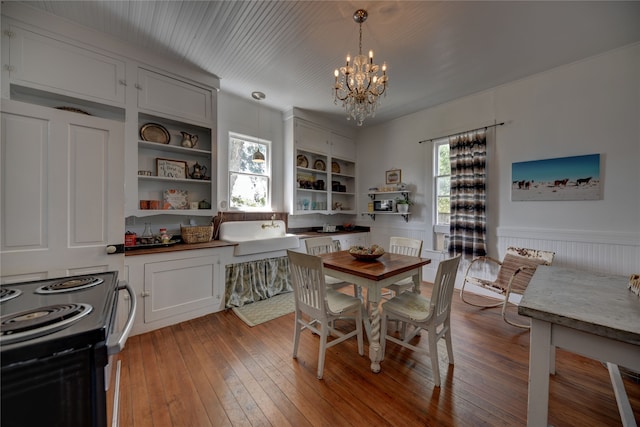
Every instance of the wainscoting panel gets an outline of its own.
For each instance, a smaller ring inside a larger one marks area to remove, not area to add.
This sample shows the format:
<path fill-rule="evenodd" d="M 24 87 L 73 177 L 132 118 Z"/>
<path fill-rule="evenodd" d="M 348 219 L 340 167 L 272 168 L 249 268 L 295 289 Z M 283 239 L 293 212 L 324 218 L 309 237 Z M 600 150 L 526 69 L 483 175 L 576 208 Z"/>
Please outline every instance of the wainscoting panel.
<path fill-rule="evenodd" d="M 633 231 L 626 233 L 615 232 L 608 233 L 577 230 L 558 230 L 504 227 L 499 227 L 496 232 L 497 236 L 497 244 L 500 260 L 504 256 L 507 247 L 512 246 L 554 251 L 556 255 L 552 264 L 595 272 L 625 276 L 640 272 L 640 233 Z"/>

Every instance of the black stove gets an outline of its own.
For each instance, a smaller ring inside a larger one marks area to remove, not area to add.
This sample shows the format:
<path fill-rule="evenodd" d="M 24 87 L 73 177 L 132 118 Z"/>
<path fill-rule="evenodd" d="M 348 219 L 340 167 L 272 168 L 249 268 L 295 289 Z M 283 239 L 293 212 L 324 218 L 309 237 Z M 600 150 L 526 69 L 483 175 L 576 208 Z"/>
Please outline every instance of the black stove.
<path fill-rule="evenodd" d="M 47 355 L 70 348 L 76 348 L 87 344 L 92 345 L 106 340 L 109 333 L 108 326 L 112 324 L 115 313 L 118 281 L 116 272 L 107 272 L 97 274 L 2 285 L 1 289 L 19 291 L 21 295 L 0 303 L 0 334 L 1 366 L 4 367 L 13 363 Z M 72 306 L 85 304 L 84 316 L 74 321 L 67 321 L 65 325 L 58 327 L 53 322 L 57 316 L 64 318 Z M 44 332 L 40 333 L 36 330 L 25 332 L 31 326 L 38 326 L 38 321 L 46 323 Z M 24 339 L 16 339 L 12 336 L 17 328 Z M 93 286 L 84 286 L 90 281 L 98 283 Z M 63 283 L 79 284 L 76 288 Z M 51 289 L 59 289 L 52 293 Z M 19 324 L 26 324 L 23 328 Z"/>
<path fill-rule="evenodd" d="M 2 401 L 1 426 L 26 425 L 66 425 L 101 426 L 106 424 L 105 371 L 108 361 L 108 343 L 115 334 L 117 306 L 119 287 L 117 272 L 104 272 L 94 274 L 0 285 L 0 360 L 2 380 L 0 384 Z M 127 290 L 132 293 L 127 284 Z"/>

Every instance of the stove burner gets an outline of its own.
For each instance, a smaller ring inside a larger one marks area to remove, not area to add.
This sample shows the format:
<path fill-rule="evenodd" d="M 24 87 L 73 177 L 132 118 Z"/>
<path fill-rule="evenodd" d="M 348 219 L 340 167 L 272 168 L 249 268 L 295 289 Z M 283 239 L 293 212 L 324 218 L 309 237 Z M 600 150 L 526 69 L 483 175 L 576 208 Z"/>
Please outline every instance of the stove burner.
<path fill-rule="evenodd" d="M 103 283 L 103 279 L 87 276 L 88 277 L 69 278 L 57 281 L 40 287 L 34 293 L 41 294 L 49 294 L 69 292 L 88 288 Z"/>
<path fill-rule="evenodd" d="M 79 304 L 72 303 L 68 304 L 61 304 L 48 306 L 5 315 L 0 318 L 0 343 L 5 344 L 22 341 L 29 339 L 52 333 L 65 328 L 87 315 L 92 311 L 92 306 L 87 304 Z"/>
<path fill-rule="evenodd" d="M 22 291 L 17 289 L 11 288 L 1 287 L 0 290 L 0 302 L 3 302 L 8 301 L 21 295 Z"/>

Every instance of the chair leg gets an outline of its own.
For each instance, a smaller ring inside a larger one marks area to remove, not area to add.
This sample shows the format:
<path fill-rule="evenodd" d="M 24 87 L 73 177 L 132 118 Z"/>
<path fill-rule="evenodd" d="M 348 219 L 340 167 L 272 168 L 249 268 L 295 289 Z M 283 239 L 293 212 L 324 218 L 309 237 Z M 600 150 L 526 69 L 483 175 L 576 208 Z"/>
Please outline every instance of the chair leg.
<path fill-rule="evenodd" d="M 462 301 L 470 305 L 478 307 L 486 308 L 497 307 L 503 304 L 503 300 L 496 303 L 486 304 L 481 304 L 470 302 L 467 298 L 466 300 L 464 296 L 465 294 L 465 286 L 467 282 L 466 280 L 463 280 L 460 291 L 460 297 Z M 484 297 L 481 294 L 480 297 Z"/>
<path fill-rule="evenodd" d="M 428 332 L 429 338 L 429 351 L 431 360 L 434 383 L 436 387 L 440 387 L 440 377 L 438 357 L 438 352 L 437 343 L 438 339 L 437 337 L 437 333 L 434 328 L 430 328 Z"/>
<path fill-rule="evenodd" d="M 444 328 L 445 326 L 445 332 L 444 336 L 446 344 L 448 357 L 449 361 L 449 364 L 454 364 L 454 359 L 452 345 L 450 322 L 448 319 L 445 323 Z"/>
<path fill-rule="evenodd" d="M 294 359 L 297 358 L 297 353 L 299 345 L 299 341 L 301 330 L 302 328 L 299 320 L 300 316 L 300 313 L 296 311 L 295 316 L 294 332 L 293 347 L 293 351 L 292 355 Z"/>
<path fill-rule="evenodd" d="M 502 317 L 505 322 L 513 326 L 525 329 L 530 329 L 530 325 L 523 324 L 517 323 L 508 319 L 506 315 L 506 309 L 509 302 L 510 291 L 508 289 L 507 292 L 505 296 L 505 300 L 502 306 Z"/>
<path fill-rule="evenodd" d="M 329 325 L 323 322 L 321 328 L 320 342 L 319 349 L 318 361 L 317 378 L 322 380 L 325 358 L 326 350 L 326 346 L 328 338 Z"/>
<path fill-rule="evenodd" d="M 360 356 L 364 355 L 363 332 L 363 328 L 362 309 L 361 311 L 360 309 L 356 311 L 356 327 L 357 335 L 358 351 Z"/>

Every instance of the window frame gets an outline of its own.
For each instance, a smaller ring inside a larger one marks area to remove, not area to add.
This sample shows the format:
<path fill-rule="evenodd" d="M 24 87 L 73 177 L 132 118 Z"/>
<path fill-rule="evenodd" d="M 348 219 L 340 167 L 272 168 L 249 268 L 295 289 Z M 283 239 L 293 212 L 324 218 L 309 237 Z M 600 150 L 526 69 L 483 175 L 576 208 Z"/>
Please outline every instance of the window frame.
<path fill-rule="evenodd" d="M 433 142 L 433 186 L 434 190 L 433 195 L 433 231 L 435 235 L 434 245 L 434 249 L 443 250 L 447 250 L 447 248 L 438 247 L 440 242 L 447 242 L 450 229 L 450 223 L 439 223 L 438 200 L 443 197 L 439 192 L 439 183 L 442 178 L 449 177 L 449 185 L 451 181 L 451 172 L 447 175 L 440 175 L 439 152 L 441 146 L 450 144 L 447 138 L 442 138 Z M 449 188 L 449 201 L 450 199 L 450 186 Z"/>
<path fill-rule="evenodd" d="M 272 185 L 273 181 L 272 172 L 272 141 L 248 135 L 233 132 L 229 132 L 228 139 L 227 168 L 228 173 L 227 198 L 229 201 L 229 209 L 235 211 L 259 211 L 272 210 Z M 248 176 L 263 177 L 267 178 L 267 194 L 265 206 L 261 207 L 247 207 L 249 206 L 238 207 L 232 206 L 232 174 Z M 243 171 L 239 171 L 231 168 L 231 158 L 233 139 L 253 144 L 258 144 L 265 157 L 265 173 L 260 174 Z"/>

